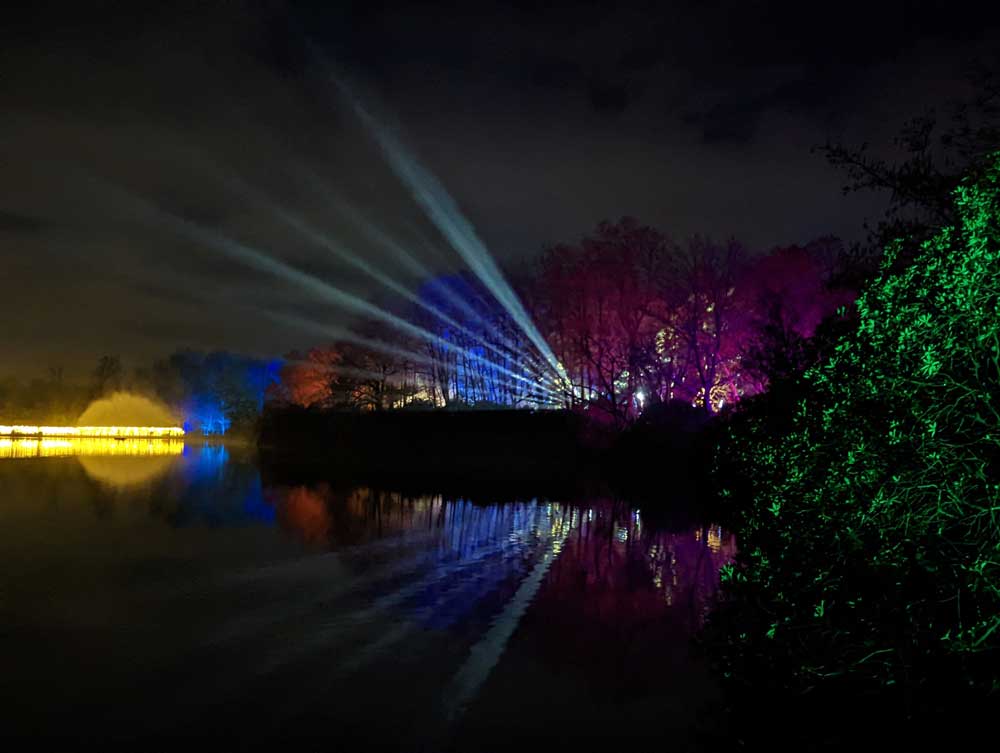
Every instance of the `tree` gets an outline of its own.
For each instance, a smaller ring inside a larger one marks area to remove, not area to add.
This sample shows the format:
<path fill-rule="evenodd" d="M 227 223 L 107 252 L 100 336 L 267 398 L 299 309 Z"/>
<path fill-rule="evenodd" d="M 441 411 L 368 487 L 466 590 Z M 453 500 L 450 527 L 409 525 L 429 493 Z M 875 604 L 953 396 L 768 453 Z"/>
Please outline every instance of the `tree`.
<path fill-rule="evenodd" d="M 953 711 L 997 688 L 1000 678 L 996 657 L 1000 644 L 1000 530 L 995 513 L 1000 505 L 1000 413 L 997 409 L 1000 351 L 1000 153 L 990 169 L 978 170 L 956 192 L 951 212 L 958 220 L 923 242 L 909 262 L 898 257 L 911 249 L 912 238 L 889 246 L 880 273 L 858 301 L 858 326 L 838 342 L 830 358 L 806 371 L 803 392 L 788 431 L 775 432 L 765 416 L 734 425 L 720 455 L 741 471 L 728 477 L 724 494 L 742 487 L 748 494 L 738 566 L 726 572 L 728 604 L 720 616 L 724 636 L 716 645 L 727 671 L 785 688 L 790 698 L 807 690 L 820 698 L 832 686 L 842 688 L 842 698 L 895 694 L 913 719 L 929 718 L 942 707 Z"/>
<path fill-rule="evenodd" d="M 207 353 L 183 349 L 154 365 L 150 377 L 159 397 L 186 417 L 188 428 L 200 430 L 204 433 L 226 433 L 233 424 L 247 429 L 258 416 L 263 403 L 264 395 L 271 385 L 280 379 L 281 362 L 277 361 L 263 361 L 223 351 Z"/>
<path fill-rule="evenodd" d="M 867 143 L 856 146 L 831 141 L 817 148 L 832 166 L 842 170 L 848 179 L 843 192 L 872 191 L 888 198 L 886 213 L 869 231 L 869 250 L 854 249 L 853 267 L 871 266 L 879 251 L 891 243 L 904 242 L 894 257 L 902 264 L 918 251 L 921 243 L 934 235 L 940 227 L 956 225 L 958 220 L 953 199 L 954 192 L 962 180 L 976 177 L 991 166 L 991 154 L 1000 147 L 1000 78 L 996 72 L 980 64 L 970 69 L 968 77 L 975 93 L 969 100 L 945 105 L 945 117 L 930 111 L 905 123 L 891 145 L 898 156 L 896 160 L 874 154 Z"/>
<path fill-rule="evenodd" d="M 472 276 L 461 274 L 435 278 L 427 282 L 420 290 L 421 305 L 414 308 L 412 317 L 423 328 L 437 336 L 411 344 L 426 355 L 423 364 L 411 363 L 413 369 L 423 366 L 423 377 L 434 401 L 449 406 L 454 404 L 471 405 L 487 403 L 495 405 L 518 406 L 530 401 L 532 384 L 540 375 L 527 340 L 506 311 Z"/>
<path fill-rule="evenodd" d="M 281 371 L 279 386 L 272 394 L 271 398 L 302 407 L 318 406 L 325 407 L 334 407 L 338 375 L 336 370 L 341 365 L 343 357 L 339 347 L 332 345 L 312 348 L 305 354 L 294 351 L 287 356 Z"/>
<path fill-rule="evenodd" d="M 746 249 L 734 239 L 720 245 L 706 238 L 696 237 L 690 241 L 685 251 L 679 255 L 678 278 L 675 284 L 680 286 L 684 301 L 673 321 L 688 362 L 693 389 L 692 400 L 703 407 L 707 413 L 713 413 L 728 403 L 736 402 L 743 395 L 740 346 L 745 338 L 748 312 L 740 278 L 746 267 Z"/>
<path fill-rule="evenodd" d="M 93 393 L 96 398 L 121 390 L 125 372 L 120 357 L 116 355 L 103 355 L 98 361 L 93 373 L 94 385 Z"/>
<path fill-rule="evenodd" d="M 838 280 L 834 278 L 836 261 L 843 247 L 836 239 L 823 238 L 806 245 L 776 248 L 766 255 L 754 260 L 745 273 L 742 285 L 745 289 L 744 302 L 749 308 L 749 326 L 741 347 L 745 384 L 751 391 L 761 391 L 774 381 L 784 381 L 802 373 L 818 355 L 811 342 L 821 322 L 852 303 L 856 297 L 855 291 L 837 286 Z"/>
<path fill-rule="evenodd" d="M 658 270 L 669 254 L 669 242 L 661 233 L 628 217 L 616 223 L 601 222 L 592 236 L 583 239 L 578 246 L 558 245 L 547 250 L 541 261 L 539 277 L 530 297 L 534 313 L 554 351 L 567 370 L 566 403 L 589 404 L 602 411 L 616 425 L 622 426 L 640 412 L 644 400 L 662 397 L 661 361 L 656 354 L 657 335 L 663 315 L 657 286 Z"/>

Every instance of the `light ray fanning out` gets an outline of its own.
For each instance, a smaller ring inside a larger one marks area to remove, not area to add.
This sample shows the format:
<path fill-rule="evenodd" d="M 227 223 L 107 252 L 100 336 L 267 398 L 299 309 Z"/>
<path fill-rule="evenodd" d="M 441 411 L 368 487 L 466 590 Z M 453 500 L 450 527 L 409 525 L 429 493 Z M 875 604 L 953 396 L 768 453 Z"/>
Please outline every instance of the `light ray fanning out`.
<path fill-rule="evenodd" d="M 515 352 L 513 348 L 505 350 L 491 343 L 486 339 L 425 300 L 391 277 L 307 222 L 297 215 L 276 204 L 249 186 L 235 178 L 222 178 L 228 185 L 267 209 L 306 238 L 315 244 L 324 248 L 340 260 L 365 274 L 396 294 L 452 327 L 458 332 L 477 342 L 487 351 L 503 359 L 518 357 L 529 362 L 533 361 L 528 354 Z"/>
<path fill-rule="evenodd" d="M 376 320 L 418 339 L 432 343 L 460 354 L 471 362 L 483 364 L 517 381 L 522 382 L 553 398 L 559 396 L 547 386 L 459 346 L 360 297 L 340 289 L 266 253 L 162 209 L 149 201 L 117 188 L 112 189 L 145 214 L 168 226 L 179 234 L 254 268 L 296 285 L 310 292 L 318 298 L 353 313 Z"/>
<path fill-rule="evenodd" d="M 469 220 L 462 214 L 456 203 L 437 178 L 415 159 L 397 138 L 369 112 L 338 77 L 332 76 L 334 80 L 349 99 L 356 114 L 376 140 L 391 169 L 410 191 L 416 201 L 473 272 L 501 304 L 542 355 L 559 378 L 563 376 L 564 370 L 533 322 Z"/>

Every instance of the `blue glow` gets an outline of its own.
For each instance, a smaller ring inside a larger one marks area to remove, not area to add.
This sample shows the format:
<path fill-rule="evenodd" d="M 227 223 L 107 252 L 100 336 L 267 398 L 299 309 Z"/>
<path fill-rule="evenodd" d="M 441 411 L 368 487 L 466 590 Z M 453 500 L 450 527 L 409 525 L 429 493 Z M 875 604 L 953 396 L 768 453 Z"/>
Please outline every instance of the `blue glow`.
<path fill-rule="evenodd" d="M 188 417 L 184 424 L 185 431 L 197 431 L 206 436 L 223 435 L 229 430 L 232 422 L 226 415 L 225 409 L 221 402 L 205 396 L 199 396 L 194 399 L 186 411 Z"/>
<path fill-rule="evenodd" d="M 264 500 L 260 475 L 253 465 L 242 462 L 232 462 L 229 450 L 223 445 L 210 444 L 198 445 L 186 444 L 181 457 L 181 474 L 185 487 L 176 495 L 177 506 L 172 515 L 172 524 L 179 527 L 202 525 L 213 527 L 273 524 L 275 519 L 275 509 Z"/>
<path fill-rule="evenodd" d="M 261 361 L 224 352 L 204 353 L 185 351 L 172 355 L 171 363 L 183 382 L 188 397 L 183 401 L 184 430 L 206 436 L 220 436 L 226 434 L 235 423 L 250 423 L 261 411 L 269 387 L 280 382 L 281 360 Z"/>

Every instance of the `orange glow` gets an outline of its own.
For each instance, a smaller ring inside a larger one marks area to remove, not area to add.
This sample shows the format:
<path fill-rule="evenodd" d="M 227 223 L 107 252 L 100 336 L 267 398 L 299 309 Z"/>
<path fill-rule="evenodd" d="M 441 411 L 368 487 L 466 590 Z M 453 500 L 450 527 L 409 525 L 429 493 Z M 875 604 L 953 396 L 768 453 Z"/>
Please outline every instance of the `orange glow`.
<path fill-rule="evenodd" d="M 278 519 L 286 526 L 297 532 L 306 542 L 319 543 L 328 539 L 332 524 L 331 517 L 322 493 L 303 486 L 290 489 L 280 503 L 277 509 Z"/>
<path fill-rule="evenodd" d="M 112 438 L 180 438 L 184 436 L 183 427 L 120 426 L 46 426 L 14 425 L 10 426 L 0 425 L 0 437 L 69 437 Z"/>

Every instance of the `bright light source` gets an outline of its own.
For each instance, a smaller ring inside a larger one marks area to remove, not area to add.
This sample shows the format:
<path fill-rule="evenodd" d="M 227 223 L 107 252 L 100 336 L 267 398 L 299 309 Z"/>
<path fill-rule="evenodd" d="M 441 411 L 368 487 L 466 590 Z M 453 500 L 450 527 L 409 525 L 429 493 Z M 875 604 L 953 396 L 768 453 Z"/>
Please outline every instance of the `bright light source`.
<path fill-rule="evenodd" d="M 0 425 L 0 436 L 29 438 L 38 437 L 84 437 L 107 438 L 180 438 L 184 436 L 184 429 L 180 427 L 118 426 L 64 426 Z"/>

